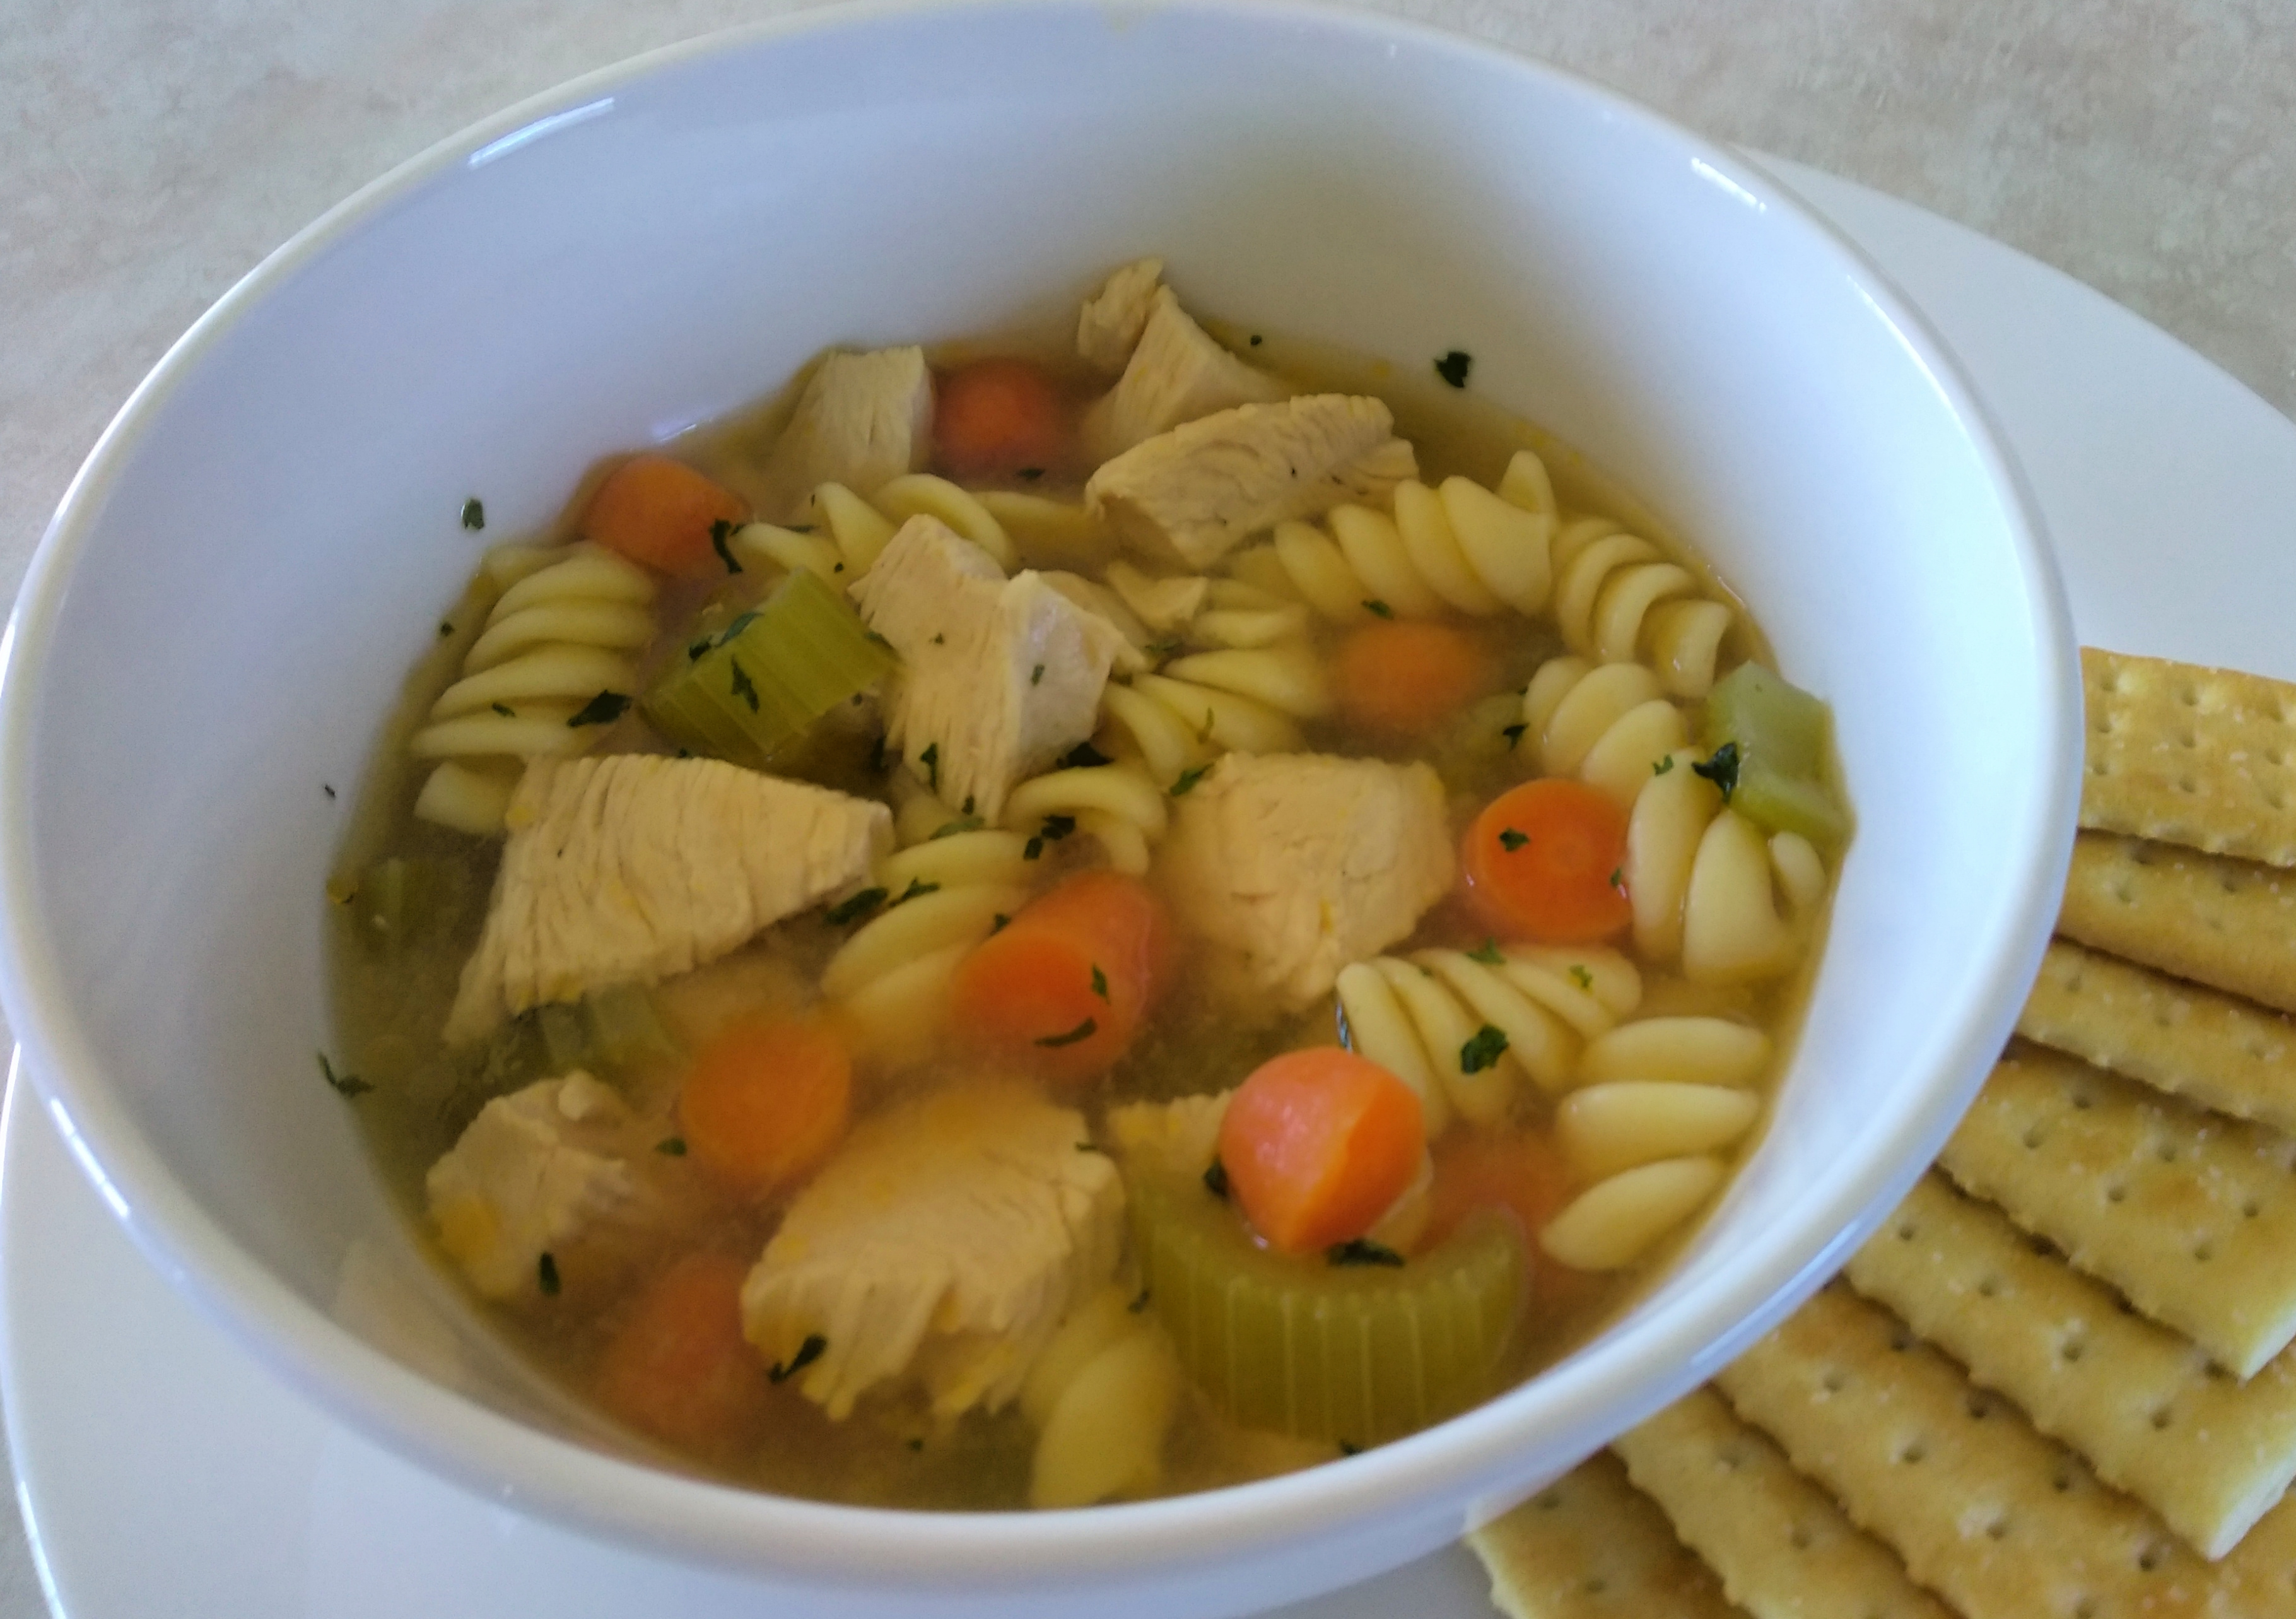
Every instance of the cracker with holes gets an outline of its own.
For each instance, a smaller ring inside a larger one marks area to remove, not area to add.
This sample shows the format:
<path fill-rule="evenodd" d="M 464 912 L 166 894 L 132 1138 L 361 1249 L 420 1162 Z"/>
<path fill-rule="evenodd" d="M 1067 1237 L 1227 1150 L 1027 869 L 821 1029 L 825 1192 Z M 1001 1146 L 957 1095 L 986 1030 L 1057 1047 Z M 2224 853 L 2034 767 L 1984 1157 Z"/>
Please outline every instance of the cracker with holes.
<path fill-rule="evenodd" d="M 2229 1550 L 2296 1477 L 2296 1355 L 2281 1354 L 2245 1384 L 2234 1380 L 2192 1342 L 2122 1308 L 2112 1291 L 2034 1245 L 1998 1209 L 1960 1196 L 1940 1175 L 1926 1176 L 1852 1261 L 1846 1274 L 1857 1291 L 1890 1309 L 1915 1332 L 1960 1361 L 1976 1384 L 2013 1400 L 2038 1430 L 2074 1447 L 2103 1479 L 2144 1501 L 2194 1548 L 2213 1560 Z"/>
<path fill-rule="evenodd" d="M 2282 1529 L 2253 1536 L 2221 1563 L 2205 1563 L 2139 1503 L 2102 1484 L 2079 1458 L 2038 1433 L 2011 1404 L 1979 1391 L 1956 1367 L 1888 1313 L 1834 1283 L 1718 1378 L 1740 1417 L 1768 1432 L 1801 1472 L 1831 1492 L 1853 1520 L 1896 1550 L 1914 1579 L 1938 1593 L 1968 1619 L 2117 1619 L 2141 1615 L 2278 1615 L 2296 1614 L 2287 1571 L 2265 1555 L 2282 1543 Z"/>
<path fill-rule="evenodd" d="M 2083 648 L 2082 656 L 2087 729 L 2079 825 L 2282 867 L 2296 866 L 2296 686 L 2249 674 Z"/>
<path fill-rule="evenodd" d="M 1614 1442 L 1613 1451 L 1626 1463 L 1632 1483 L 1663 1509 L 1677 1534 L 1720 1577 L 1726 1596 L 1756 1619 L 1829 1619 L 1837 1615 L 1859 1619 L 1952 1619 L 1948 1609 L 1913 1582 L 1894 1554 L 1851 1524 L 1827 1494 L 1797 1473 L 1770 1440 L 1739 1419 L 1720 1395 L 1705 1387 Z"/>
<path fill-rule="evenodd" d="M 1628 1483 L 1623 1465 L 1608 1452 L 1597 1454 L 1507 1514 L 1469 1534 L 1467 1540 L 1491 1577 L 1493 1602 L 1512 1619 L 1737 1619 L 1711 1572 L 1677 1539 L 1661 1511 Z"/>
<path fill-rule="evenodd" d="M 2284 1014 L 2061 940 L 2052 941 L 2016 1027 L 2021 1035 L 2223 1113 L 2296 1133 L 2296 1021 Z"/>
<path fill-rule="evenodd" d="M 2136 838 L 2086 830 L 2078 835 L 2056 932 L 2081 944 L 2284 1010 L 2296 1011 L 2296 875 L 2275 867 Z"/>
<path fill-rule="evenodd" d="M 2145 1315 L 2191 1337 L 2235 1376 L 2248 1378 L 2296 1337 L 2296 1138 L 2207 1112 L 2048 1048 L 2020 1043 L 1996 1068 L 1938 1162 L 1964 1190 L 1999 1204 L 2019 1226 L 2055 1244 L 2076 1267 L 2110 1284 Z"/>

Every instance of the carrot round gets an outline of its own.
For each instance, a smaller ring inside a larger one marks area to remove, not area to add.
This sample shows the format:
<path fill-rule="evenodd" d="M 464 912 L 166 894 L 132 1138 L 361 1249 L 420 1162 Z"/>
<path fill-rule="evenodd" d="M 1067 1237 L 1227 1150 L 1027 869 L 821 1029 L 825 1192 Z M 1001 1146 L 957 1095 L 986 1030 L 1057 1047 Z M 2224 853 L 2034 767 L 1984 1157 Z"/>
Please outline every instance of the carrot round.
<path fill-rule="evenodd" d="M 1160 902 L 1141 880 L 1101 868 L 1075 875 L 1027 906 L 964 958 L 955 977 L 951 1003 L 954 1025 L 980 1048 L 1056 1082 L 1078 1082 L 1102 1072 L 1127 1051 L 1157 995 L 1167 965 L 1168 929 Z"/>
<path fill-rule="evenodd" d="M 1042 366 L 1016 357 L 992 357 L 970 362 L 940 376 L 935 406 L 934 435 L 938 460 L 944 470 L 957 476 L 1007 476 L 1058 466 L 1068 458 L 1070 431 L 1068 408 L 1058 384 Z"/>
<path fill-rule="evenodd" d="M 1406 738 L 1431 728 L 1494 684 L 1494 664 L 1488 653 L 1473 634 L 1456 626 L 1429 621 L 1377 620 L 1351 630 L 1338 646 L 1332 667 L 1334 690 L 1343 714 L 1356 724 L 1387 739 Z"/>
<path fill-rule="evenodd" d="M 1632 922 L 1632 908 L 1620 875 L 1627 851 L 1628 818 L 1613 801 L 1592 785 L 1567 778 L 1546 778 L 1521 785 L 1495 799 L 1472 822 L 1464 840 L 1462 864 L 1469 900 L 1487 925 L 1506 937 L 1555 943 L 1591 942 L 1612 936 Z"/>
<path fill-rule="evenodd" d="M 1412 1184 L 1425 1145 L 1420 1098 L 1406 1082 L 1382 1066 L 1335 1047 L 1288 1052 L 1261 1065 L 1237 1089 L 1226 1109 L 1219 1135 L 1219 1156 L 1228 1186 L 1250 1223 L 1275 1249 L 1293 1254 L 1316 1251 L 1361 1237 Z"/>
<path fill-rule="evenodd" d="M 593 494 L 580 524 L 585 538 L 673 576 L 702 577 L 725 569 L 712 538 L 713 524 L 737 524 L 747 516 L 747 505 L 736 496 L 694 469 L 660 455 L 638 455 L 620 463 Z"/>
<path fill-rule="evenodd" d="M 730 1455 L 755 1437 L 768 1408 L 770 1391 L 765 1369 L 742 1335 L 739 1297 L 747 1266 L 727 1254 L 699 1252 L 686 1254 L 644 1288 L 603 1352 L 597 1377 L 600 1401 L 623 1421 L 674 1446 L 717 1456 Z"/>
<path fill-rule="evenodd" d="M 845 1037 L 824 1019 L 750 1015 L 729 1024 L 698 1052 L 685 1079 L 677 1104 L 687 1153 L 707 1173 L 737 1195 L 761 1198 L 802 1176 L 823 1160 L 843 1135 L 850 1114 L 851 1060 Z"/>

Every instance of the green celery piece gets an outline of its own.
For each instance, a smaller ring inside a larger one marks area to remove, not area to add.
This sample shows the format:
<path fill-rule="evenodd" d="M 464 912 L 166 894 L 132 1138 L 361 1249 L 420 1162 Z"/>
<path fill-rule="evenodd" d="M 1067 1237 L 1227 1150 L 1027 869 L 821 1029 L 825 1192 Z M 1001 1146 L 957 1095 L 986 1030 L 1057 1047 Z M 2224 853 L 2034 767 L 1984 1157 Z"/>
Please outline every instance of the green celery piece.
<path fill-rule="evenodd" d="M 1824 771 L 1829 719 L 1826 704 L 1767 668 L 1748 662 L 1717 683 L 1707 697 L 1703 739 L 1710 751 L 1734 740 L 1742 760 L 1754 760 L 1782 776 L 1816 781 Z"/>
<path fill-rule="evenodd" d="M 625 984 L 601 990 L 583 1002 L 589 1023 L 594 1052 L 606 1065 L 619 1068 L 677 1057 L 680 1049 L 658 1015 L 652 997 L 641 985 Z"/>
<path fill-rule="evenodd" d="M 592 1067 L 596 1058 L 589 1022 L 580 1003 L 549 1003 L 535 1008 L 535 1016 L 551 1072 L 556 1074 Z"/>
<path fill-rule="evenodd" d="M 1416 1431 L 1491 1393 L 1523 1304 L 1527 1255 L 1519 1227 L 1501 1215 L 1472 1219 L 1442 1245 L 1401 1266 L 1332 1266 L 1322 1254 L 1291 1258 L 1259 1247 L 1233 1208 L 1194 1179 L 1144 1172 L 1127 1177 L 1134 1237 L 1151 1305 L 1173 1337 L 1184 1368 L 1218 1409 L 1243 1426 L 1277 1429 L 1304 1438 L 1365 1445 Z"/>
<path fill-rule="evenodd" d="M 451 861 L 420 856 L 389 856 L 374 862 L 361 874 L 352 904 L 358 934 L 370 946 L 391 953 L 447 932 L 461 913 L 468 883 L 463 870 Z"/>
<path fill-rule="evenodd" d="M 665 736 L 694 752 L 760 768 L 794 753 L 820 718 L 878 681 L 897 665 L 890 649 L 872 638 L 854 610 L 832 586 L 807 569 L 791 571 L 763 603 L 706 640 L 698 655 L 676 654 L 644 701 L 645 713 Z"/>
<path fill-rule="evenodd" d="M 1783 775 L 1754 760 L 1742 763 L 1731 801 L 1733 807 L 1767 831 L 1796 833 L 1823 851 L 1838 847 L 1849 834 L 1849 819 L 1826 787 L 1814 779 Z"/>

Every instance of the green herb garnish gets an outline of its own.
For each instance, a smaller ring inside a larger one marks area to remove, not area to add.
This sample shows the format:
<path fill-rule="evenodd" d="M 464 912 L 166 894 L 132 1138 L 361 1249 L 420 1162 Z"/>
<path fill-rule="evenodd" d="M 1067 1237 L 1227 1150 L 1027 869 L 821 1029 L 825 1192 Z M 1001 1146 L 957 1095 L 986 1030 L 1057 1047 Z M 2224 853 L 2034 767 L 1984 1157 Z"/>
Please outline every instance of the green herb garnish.
<path fill-rule="evenodd" d="M 348 1099 L 355 1098 L 373 1089 L 373 1086 L 354 1074 L 336 1072 L 324 1051 L 316 1054 L 319 1066 L 327 1083 L 340 1095 Z"/>
<path fill-rule="evenodd" d="M 1529 835 L 1512 826 L 1500 831 L 1498 841 L 1505 851 L 1512 852 L 1528 844 L 1530 840 Z"/>
<path fill-rule="evenodd" d="M 539 1255 L 537 1267 L 537 1278 L 539 1290 L 545 1297 L 554 1297 L 560 1294 L 562 1286 L 561 1278 L 554 1254 L 545 1251 Z"/>
<path fill-rule="evenodd" d="M 1593 976 L 1589 969 L 1582 964 L 1574 964 L 1570 969 L 1570 974 L 1581 989 L 1591 990 L 1594 982 Z"/>
<path fill-rule="evenodd" d="M 1737 744 L 1726 741 L 1715 750 L 1710 760 L 1703 763 L 1694 763 L 1692 768 L 1695 774 L 1710 781 L 1719 789 L 1725 804 L 1728 803 L 1736 787 L 1741 760 Z"/>
<path fill-rule="evenodd" d="M 602 690 L 566 722 L 570 727 L 610 724 L 619 719 L 627 710 L 632 701 L 630 695 L 609 690 Z M 747 683 L 735 664 L 737 689 Z M 756 706 L 753 693 L 750 703 Z"/>
<path fill-rule="evenodd" d="M 1046 670 L 1046 664 L 1038 663 L 1033 666 L 1030 679 L 1030 686 L 1035 686 L 1040 685 Z"/>
<path fill-rule="evenodd" d="M 657 1144 L 654 1149 L 659 1155 L 673 1157 L 686 1155 L 687 1145 L 682 1138 L 673 1136 L 665 1138 Z"/>
<path fill-rule="evenodd" d="M 1091 967 L 1091 988 L 1094 993 L 1105 1002 L 1111 1000 L 1107 979 L 1102 967 L 1096 962 Z"/>
<path fill-rule="evenodd" d="M 982 829 L 985 824 L 978 815 L 967 814 L 942 825 L 931 834 L 928 842 Z"/>
<path fill-rule="evenodd" d="M 1390 605 L 1382 600 L 1375 598 L 1365 598 L 1361 604 L 1374 615 L 1384 620 L 1392 620 L 1395 616 L 1394 611 Z"/>
<path fill-rule="evenodd" d="M 1519 722 L 1502 727 L 1501 733 L 1506 739 L 1510 748 L 1515 747 L 1528 728 L 1527 722 Z"/>
<path fill-rule="evenodd" d="M 728 662 L 731 694 L 744 700 L 752 712 L 757 712 L 759 708 L 758 694 L 750 677 L 738 660 L 730 658 Z"/>
<path fill-rule="evenodd" d="M 1097 1031 L 1096 1020 L 1088 1017 L 1073 1029 L 1061 1034 L 1037 1038 L 1034 1043 L 1038 1047 L 1047 1048 L 1058 1048 L 1079 1043 L 1091 1038 Z"/>
<path fill-rule="evenodd" d="M 741 574 L 743 571 L 742 566 L 731 552 L 727 541 L 736 527 L 731 521 L 720 519 L 712 522 L 709 531 L 712 547 L 725 565 L 729 574 Z"/>
<path fill-rule="evenodd" d="M 490 704 L 491 711 L 505 718 L 515 718 L 515 711 L 507 704 L 498 701 Z"/>
<path fill-rule="evenodd" d="M 1326 1262 L 1334 1266 L 1376 1266 L 1400 1267 L 1405 1264 L 1404 1257 L 1393 1249 L 1365 1237 L 1359 1237 L 1329 1247 L 1325 1252 Z"/>
<path fill-rule="evenodd" d="M 843 925 L 865 917 L 885 902 L 889 892 L 882 887 L 870 887 L 858 892 L 830 908 L 826 914 L 826 920 L 833 925 Z"/>
<path fill-rule="evenodd" d="M 1230 1194 L 1230 1181 L 1223 1162 L 1216 1155 L 1201 1177 L 1203 1185 L 1215 1196 L 1226 1199 Z"/>
<path fill-rule="evenodd" d="M 1482 945 L 1466 953 L 1470 959 L 1489 966 L 1502 966 L 1505 959 L 1495 939 L 1487 939 Z"/>
<path fill-rule="evenodd" d="M 1024 847 L 1024 859 L 1032 860 L 1039 858 L 1046 843 L 1060 842 L 1075 832 L 1077 826 L 1076 817 L 1068 814 L 1050 813 L 1046 816 L 1037 833 L 1029 838 Z"/>
<path fill-rule="evenodd" d="M 482 501 L 476 497 L 466 498 L 461 511 L 461 524 L 466 530 L 473 531 L 482 530 L 485 526 L 485 514 Z"/>
<path fill-rule="evenodd" d="M 799 1349 L 787 1363 L 773 1363 L 767 1369 L 769 1382 L 777 1385 L 786 1381 L 819 1359 L 826 1352 L 826 1339 L 819 1334 L 809 1334 L 802 1341 Z"/>
<path fill-rule="evenodd" d="M 1466 351 L 1453 349 L 1433 361 L 1435 372 L 1442 381 L 1456 389 L 1464 389 L 1473 360 Z"/>
<path fill-rule="evenodd" d="M 1676 762 L 1674 756 L 1670 753 L 1652 766 L 1653 777 L 1661 777 L 1670 772 Z"/>
<path fill-rule="evenodd" d="M 1464 1074 L 1472 1074 L 1495 1066 L 1508 1048 L 1508 1038 L 1505 1031 L 1493 1025 L 1486 1024 L 1461 1046 L 1460 1054 L 1461 1071 Z"/>
<path fill-rule="evenodd" d="M 1078 744 L 1056 762 L 1061 768 L 1086 768 L 1104 767 L 1113 762 L 1111 758 L 1101 752 L 1087 740 Z"/>
<path fill-rule="evenodd" d="M 911 900 L 939 891 L 941 884 L 921 878 L 913 878 L 906 889 L 888 906 L 889 909 Z"/>
<path fill-rule="evenodd" d="M 1185 795 L 1193 790 L 1211 768 L 1208 765 L 1189 768 L 1182 772 L 1169 790 L 1169 796 L 1176 798 Z"/>
<path fill-rule="evenodd" d="M 927 768 L 929 786 L 937 793 L 939 752 L 937 741 L 928 745 L 919 756 L 919 761 Z"/>

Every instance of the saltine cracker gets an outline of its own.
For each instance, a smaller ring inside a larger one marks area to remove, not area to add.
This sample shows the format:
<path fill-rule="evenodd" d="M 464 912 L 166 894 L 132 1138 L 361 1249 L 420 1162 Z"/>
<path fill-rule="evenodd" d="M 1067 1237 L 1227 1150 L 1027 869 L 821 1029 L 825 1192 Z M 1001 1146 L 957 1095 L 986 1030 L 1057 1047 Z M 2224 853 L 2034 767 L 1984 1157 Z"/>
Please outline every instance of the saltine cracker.
<path fill-rule="evenodd" d="M 2084 648 L 2081 653 L 2087 718 L 2086 764 L 2079 815 L 2080 825 L 2282 867 L 2296 866 L 2296 686 L 2255 675 Z"/>
<path fill-rule="evenodd" d="M 1676 1536 L 1660 1509 L 1629 1483 L 1622 1462 L 1602 1451 L 1509 1512 L 1465 1537 L 1492 1580 L 1492 1602 L 1511 1619 L 1743 1619 L 1724 1597 L 1717 1577 Z"/>
<path fill-rule="evenodd" d="M 2296 1011 L 2296 875 L 2271 867 L 2110 833 L 2083 831 L 2077 836 L 2056 931 L 2082 944 L 2284 1010 Z"/>

